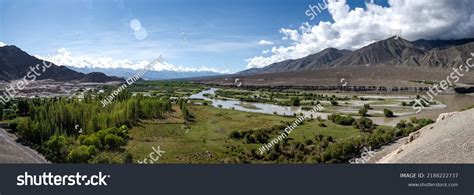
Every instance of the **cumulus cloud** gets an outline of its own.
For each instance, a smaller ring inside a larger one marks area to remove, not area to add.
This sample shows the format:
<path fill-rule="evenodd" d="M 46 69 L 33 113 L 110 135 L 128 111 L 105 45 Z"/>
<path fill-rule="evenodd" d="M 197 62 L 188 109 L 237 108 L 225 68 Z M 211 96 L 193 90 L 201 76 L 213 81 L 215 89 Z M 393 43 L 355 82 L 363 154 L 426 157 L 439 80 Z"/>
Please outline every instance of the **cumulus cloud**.
<path fill-rule="evenodd" d="M 213 72 L 226 73 L 230 71 L 224 71 L 213 68 L 202 66 L 199 68 L 188 67 L 177 65 L 171 64 L 165 61 L 163 57 L 157 55 L 157 59 L 151 62 L 147 60 L 134 61 L 127 59 L 116 59 L 108 57 L 104 57 L 94 58 L 87 56 L 73 56 L 66 48 L 61 48 L 52 55 L 45 57 L 36 55 L 37 58 L 52 62 L 58 65 L 66 65 L 81 68 L 126 68 L 135 70 L 144 68 L 151 63 L 152 70 L 159 71 L 168 71 L 191 72 L 196 72 L 211 71 Z"/>
<path fill-rule="evenodd" d="M 262 40 L 257 43 L 260 45 L 273 45 L 274 43 L 275 42 L 264 40 Z"/>
<path fill-rule="evenodd" d="M 0 41 L 0 47 L 1 47 L 8 45 L 4 43 Z"/>
<path fill-rule="evenodd" d="M 267 56 L 257 56 L 247 59 L 247 68 L 257 68 L 266 66 L 273 63 L 285 60 L 300 58 L 320 51 L 329 47 L 354 50 L 374 42 L 385 39 L 397 32 L 397 35 L 409 40 L 424 39 L 449 39 L 470 38 L 474 37 L 474 1 L 470 0 L 460 0 L 456 1 L 448 0 L 389 0 L 389 7 L 384 7 L 370 3 L 366 3 L 367 8 L 356 8 L 351 10 L 347 4 L 346 0 L 328 0 L 328 11 L 331 15 L 334 22 L 320 22 L 316 24 L 303 23 L 298 29 L 283 28 L 278 31 L 282 34 L 282 39 L 289 41 L 288 45 L 282 46 L 272 46 L 271 53 Z"/>

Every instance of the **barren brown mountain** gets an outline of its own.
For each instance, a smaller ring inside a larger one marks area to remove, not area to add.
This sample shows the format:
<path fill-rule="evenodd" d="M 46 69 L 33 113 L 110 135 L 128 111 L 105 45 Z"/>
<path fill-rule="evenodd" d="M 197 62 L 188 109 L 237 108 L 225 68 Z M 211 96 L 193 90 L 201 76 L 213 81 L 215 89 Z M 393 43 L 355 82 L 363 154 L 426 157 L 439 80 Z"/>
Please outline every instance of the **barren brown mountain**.
<path fill-rule="evenodd" d="M 391 38 L 373 43 L 355 51 L 339 50 L 331 48 L 303 58 L 279 62 L 260 69 L 255 68 L 243 71 L 237 74 L 213 77 L 195 78 L 193 80 L 201 83 L 225 85 L 235 85 L 234 80 L 238 77 L 244 86 L 303 87 L 315 87 L 319 89 L 334 89 L 330 86 L 340 86 L 343 80 L 348 86 L 377 87 L 408 87 L 407 91 L 416 91 L 421 87 L 426 89 L 433 85 L 429 83 L 442 81 L 453 72 L 452 68 L 466 63 L 466 60 L 473 57 L 474 47 L 474 39 L 446 40 L 420 40 L 411 42 L 399 37 L 391 37 Z M 457 84 L 463 87 L 474 85 L 474 71 L 470 71 L 463 76 Z"/>

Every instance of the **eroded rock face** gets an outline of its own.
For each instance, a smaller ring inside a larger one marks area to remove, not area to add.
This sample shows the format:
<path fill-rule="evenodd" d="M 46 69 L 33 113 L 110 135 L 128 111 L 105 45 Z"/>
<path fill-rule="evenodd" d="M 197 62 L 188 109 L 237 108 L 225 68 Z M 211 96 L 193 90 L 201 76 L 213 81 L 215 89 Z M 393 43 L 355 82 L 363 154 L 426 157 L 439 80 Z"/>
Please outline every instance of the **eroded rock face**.
<path fill-rule="evenodd" d="M 472 120 L 474 115 L 474 109 L 470 109 L 462 112 L 456 112 L 444 113 L 439 116 L 436 123 L 424 127 L 416 132 L 412 133 L 409 137 L 403 138 L 404 140 L 393 149 L 393 147 L 386 149 L 389 151 L 382 151 L 381 154 L 387 153 L 377 163 L 474 163 L 474 131 L 472 127 L 474 126 L 474 120 Z"/>
<path fill-rule="evenodd" d="M 407 144 L 418 138 L 420 136 L 420 132 L 418 131 L 414 132 L 409 135 L 407 142 L 406 140 L 406 144 Z"/>
<path fill-rule="evenodd" d="M 437 122 L 439 122 L 446 119 L 456 115 L 460 113 L 458 112 L 452 112 L 448 113 L 443 113 L 439 115 L 436 121 Z"/>

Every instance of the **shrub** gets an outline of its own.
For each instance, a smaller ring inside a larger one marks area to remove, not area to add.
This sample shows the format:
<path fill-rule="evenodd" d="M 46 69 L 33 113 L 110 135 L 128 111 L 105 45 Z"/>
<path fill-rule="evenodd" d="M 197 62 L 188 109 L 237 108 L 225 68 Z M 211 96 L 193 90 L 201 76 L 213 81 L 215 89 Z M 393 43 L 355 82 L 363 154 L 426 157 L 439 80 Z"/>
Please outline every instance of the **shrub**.
<path fill-rule="evenodd" d="M 401 120 L 398 124 L 397 122 L 396 128 L 401 129 L 405 128 L 406 126 L 406 121 L 405 120 Z"/>
<path fill-rule="evenodd" d="M 292 106 L 300 106 L 300 99 L 297 97 L 294 97 L 290 98 L 290 103 L 288 103 Z"/>
<path fill-rule="evenodd" d="M 243 137 L 242 133 L 239 131 L 232 131 L 229 136 L 230 138 L 235 139 L 242 139 Z"/>
<path fill-rule="evenodd" d="M 424 119 L 418 119 L 417 122 L 418 125 L 417 128 L 421 128 L 430 124 L 434 123 L 435 122 L 431 119 L 426 119 L 422 118 Z"/>
<path fill-rule="evenodd" d="M 268 141 L 269 137 L 263 130 L 259 130 L 257 131 L 249 131 L 249 133 L 245 134 L 246 143 L 266 143 Z"/>
<path fill-rule="evenodd" d="M 360 114 L 358 115 L 365 116 L 366 116 L 368 112 L 367 108 L 365 106 L 362 108 L 360 108 L 358 113 Z"/>
<path fill-rule="evenodd" d="M 89 146 L 93 146 L 99 149 L 102 148 L 102 144 L 99 138 L 98 137 L 94 135 L 89 135 L 91 136 L 86 136 L 82 142 L 83 145 Z"/>
<path fill-rule="evenodd" d="M 334 140 L 332 136 L 327 136 L 326 139 L 327 142 L 333 142 Z"/>
<path fill-rule="evenodd" d="M 125 141 L 120 137 L 116 135 L 112 134 L 107 134 L 104 139 L 104 142 L 106 146 L 108 146 L 109 149 L 117 149 L 121 146 L 125 144 Z"/>
<path fill-rule="evenodd" d="M 372 131 L 374 129 L 374 125 L 372 120 L 365 117 L 361 117 L 361 118 L 356 119 L 353 124 L 354 127 L 361 130 L 362 131 Z"/>
<path fill-rule="evenodd" d="M 337 124 L 341 125 L 348 126 L 352 125 L 355 120 L 353 117 L 349 116 L 342 116 L 337 114 L 333 114 L 329 116 L 328 115 L 328 119 Z"/>
<path fill-rule="evenodd" d="M 318 133 L 319 134 L 315 135 L 315 140 L 320 141 L 322 141 L 324 137 L 323 135 Z"/>
<path fill-rule="evenodd" d="M 127 152 L 123 160 L 123 161 L 125 164 L 129 164 L 133 163 L 133 155 L 132 154 Z"/>
<path fill-rule="evenodd" d="M 82 145 L 75 148 L 68 154 L 67 158 L 68 162 L 73 163 L 87 163 L 95 154 L 97 149 L 93 146 L 88 146 Z"/>
<path fill-rule="evenodd" d="M 372 109 L 371 108 L 370 104 L 364 104 L 363 107 L 368 110 L 368 109 Z"/>
<path fill-rule="evenodd" d="M 393 117 L 394 117 L 394 113 L 390 110 L 388 109 L 384 109 L 384 116 L 388 118 Z"/>

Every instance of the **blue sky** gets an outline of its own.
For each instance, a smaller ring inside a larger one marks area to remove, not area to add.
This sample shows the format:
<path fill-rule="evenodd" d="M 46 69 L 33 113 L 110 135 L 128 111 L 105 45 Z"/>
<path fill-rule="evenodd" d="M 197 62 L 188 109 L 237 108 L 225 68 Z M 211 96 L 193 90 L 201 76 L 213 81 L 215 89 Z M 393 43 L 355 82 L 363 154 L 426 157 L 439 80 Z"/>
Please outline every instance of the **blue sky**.
<path fill-rule="evenodd" d="M 266 40 L 281 44 L 285 44 L 278 32 L 280 28 L 296 28 L 304 22 L 316 23 L 321 20 L 330 21 L 331 17 L 326 11 L 311 21 L 305 14 L 309 4 L 316 4 L 323 1 L 309 0 L 278 1 L 272 0 L 243 0 L 233 1 L 211 0 L 163 0 L 159 1 L 145 0 L 131 1 L 123 0 L 70 0 L 66 1 L 54 0 L 1 0 L 0 6 L 0 41 L 18 46 L 32 55 L 46 56 L 61 48 L 65 48 L 73 55 L 85 55 L 93 57 L 109 57 L 119 59 L 142 60 L 153 60 L 160 55 L 164 56 L 167 62 L 188 67 L 197 67 L 204 66 L 234 72 L 245 69 L 247 63 L 243 60 L 260 54 L 269 45 L 258 45 L 259 40 Z M 137 40 L 129 24 L 132 19 L 138 19 L 147 31 L 147 37 L 143 40 Z M 363 6 L 363 1 L 351 1 L 350 4 Z"/>
<path fill-rule="evenodd" d="M 326 9 L 312 20 L 305 14 L 309 5 L 321 4 L 323 0 L 198 0 L 74 0 L 63 1 L 57 0 L 0 0 L 0 41 L 9 44 L 16 45 L 32 55 L 47 56 L 62 48 L 66 49 L 72 56 L 86 56 L 90 58 L 108 57 L 109 58 L 135 61 L 146 60 L 150 61 L 162 55 L 168 63 L 184 67 L 198 68 L 202 66 L 235 72 L 249 68 L 249 58 L 263 55 L 262 51 L 276 47 L 286 48 L 296 44 L 294 40 L 283 38 L 281 28 L 297 30 L 305 21 L 314 26 L 321 21 L 334 22 Z M 136 38 L 129 24 L 134 19 L 139 20 L 142 28 L 146 29 L 147 35 L 142 41 Z M 364 0 L 347 0 L 351 11 L 356 7 L 366 7 Z M 375 4 L 381 5 L 385 8 L 390 7 L 385 0 L 374 0 Z M 257 43 L 262 40 L 273 42 L 273 45 L 262 45 Z M 384 37 L 372 37 L 361 44 Z M 338 48 L 351 47 L 346 45 L 336 44 Z"/>

